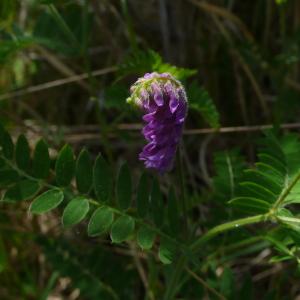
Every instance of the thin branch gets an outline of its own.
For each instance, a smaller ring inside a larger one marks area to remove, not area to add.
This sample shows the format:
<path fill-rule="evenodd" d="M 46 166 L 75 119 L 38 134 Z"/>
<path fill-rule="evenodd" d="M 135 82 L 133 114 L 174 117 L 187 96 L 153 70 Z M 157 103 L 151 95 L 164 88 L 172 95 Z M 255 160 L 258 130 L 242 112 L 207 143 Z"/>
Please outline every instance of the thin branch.
<path fill-rule="evenodd" d="M 264 271 L 257 274 L 253 276 L 253 282 L 257 282 L 268 277 L 273 275 L 283 270 L 283 265 L 281 264 L 276 264 L 275 266 L 270 269 Z"/>
<path fill-rule="evenodd" d="M 35 47 L 48 62 L 51 65 L 63 75 L 63 76 L 70 77 L 76 76 L 76 73 L 68 66 L 55 55 L 53 54 L 45 48 L 42 47 L 38 45 Z M 83 88 L 88 91 L 90 90 L 90 89 L 88 84 L 82 81 L 78 81 L 77 83 Z"/>
<path fill-rule="evenodd" d="M 250 132 L 261 131 L 274 128 L 274 125 L 270 124 L 266 124 L 264 125 L 260 125 L 242 126 L 222 127 L 218 129 L 210 128 L 189 129 L 185 129 L 183 133 L 186 135 L 210 134 L 215 133 L 239 133 Z M 138 130 L 138 131 L 142 129 L 142 125 L 140 124 L 120 124 L 118 127 L 119 130 L 127 130 L 131 131 L 134 130 Z M 296 129 L 300 128 L 300 123 L 286 123 L 288 124 L 283 124 L 279 126 L 279 128 L 284 129 Z M 89 127 L 91 130 L 94 129 L 97 131 L 99 130 L 98 126 L 93 127 L 91 126 Z"/>
<path fill-rule="evenodd" d="M 250 216 L 252 217 L 247 217 L 239 219 L 222 224 L 216 226 L 207 231 L 207 232 L 195 240 L 192 244 L 190 248 L 193 252 L 197 252 L 201 248 L 204 243 L 218 235 L 227 231 L 231 230 L 244 226 L 259 223 L 265 222 L 270 218 L 269 214 L 259 214 L 261 215 Z"/>
<path fill-rule="evenodd" d="M 84 80 L 89 78 L 89 74 L 88 73 L 84 73 L 82 74 L 73 76 L 66 78 L 56 80 L 49 82 L 44 83 L 19 90 L 10 92 L 0 95 L 0 101 L 10 98 L 19 97 L 29 94 L 48 89 L 56 87 L 75 82 Z M 93 71 L 91 72 L 91 76 L 95 77 L 115 72 L 118 68 L 114 66 L 110 67 Z"/>
<path fill-rule="evenodd" d="M 154 296 L 152 291 L 150 290 L 147 276 L 146 271 L 145 271 L 143 266 L 138 255 L 138 252 L 135 244 L 133 243 L 129 243 L 129 245 L 131 249 L 133 259 L 139 274 L 143 283 L 145 290 L 145 291 L 149 296 L 150 300 L 154 300 Z"/>
<path fill-rule="evenodd" d="M 270 129 L 274 128 L 274 125 L 270 124 L 266 124 L 268 125 L 260 125 L 246 126 L 226 127 L 219 128 L 218 130 L 212 128 L 196 129 L 188 129 L 184 131 L 184 134 L 188 135 L 203 134 L 208 134 L 216 132 L 219 133 L 239 133 L 250 132 L 261 131 Z M 300 123 L 289 123 L 287 124 L 283 124 L 279 127 L 282 129 L 299 129 L 300 127 Z"/>
<path fill-rule="evenodd" d="M 85 125 L 87 126 L 60 127 L 60 129 L 63 129 L 64 135 L 66 141 L 72 144 L 81 143 L 89 141 L 98 141 L 101 134 L 99 126 L 95 125 Z M 275 126 L 271 125 L 238 126 L 236 127 L 222 127 L 217 130 L 213 128 L 192 129 L 188 129 L 184 130 L 183 135 L 204 135 L 216 133 L 221 134 L 235 134 L 248 132 L 256 132 L 263 131 L 269 129 L 271 129 Z M 142 129 L 142 124 L 121 124 L 115 129 L 125 131 L 131 131 L 136 133 Z M 43 135 L 43 129 L 37 126 L 32 125 L 28 126 L 24 122 L 24 126 L 35 134 L 39 135 Z M 300 129 L 300 123 L 292 123 L 288 124 L 283 124 L 279 127 L 282 129 Z M 52 136 L 58 131 L 58 127 L 53 125 L 46 128 L 53 134 L 49 135 Z M 107 135 L 111 138 L 116 137 L 117 132 L 112 132 Z M 23 132 L 22 126 L 21 129 L 17 128 L 16 133 L 20 131 Z"/>
<path fill-rule="evenodd" d="M 205 280 L 204 280 L 191 270 L 187 267 L 185 268 L 187 272 L 188 273 L 197 281 L 209 291 L 220 299 L 225 300 L 227 299 L 221 294 L 213 288 L 206 283 Z"/>

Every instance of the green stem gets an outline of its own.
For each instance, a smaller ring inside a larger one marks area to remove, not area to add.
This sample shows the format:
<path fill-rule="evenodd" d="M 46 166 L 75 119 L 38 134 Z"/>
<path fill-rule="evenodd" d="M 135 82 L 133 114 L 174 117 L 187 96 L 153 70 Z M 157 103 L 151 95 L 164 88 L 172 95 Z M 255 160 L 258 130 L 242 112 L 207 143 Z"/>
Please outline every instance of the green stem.
<path fill-rule="evenodd" d="M 194 242 L 191 246 L 191 250 L 193 251 L 197 251 L 203 244 L 204 243 L 219 234 L 227 231 L 233 229 L 243 226 L 256 223 L 263 222 L 264 222 L 270 218 L 269 214 L 260 214 L 262 215 L 258 215 L 244 218 L 233 221 L 219 225 L 213 228 L 208 231 Z"/>
<path fill-rule="evenodd" d="M 178 285 L 178 281 L 185 268 L 186 260 L 185 255 L 183 254 L 176 263 L 174 272 L 173 272 L 164 297 L 164 300 L 167 300 L 172 299 L 176 292 Z M 185 230 L 185 236 L 187 236 L 188 232 L 188 223 L 187 208 L 186 197 L 184 179 L 183 173 L 183 169 L 180 149 L 178 149 L 177 156 L 177 160 L 178 176 L 180 184 L 182 201 L 182 206 L 184 218 Z"/>
<path fill-rule="evenodd" d="M 187 201 L 185 187 L 183 169 L 182 159 L 181 156 L 181 151 L 179 147 L 177 155 L 177 160 L 178 176 L 180 185 L 182 201 L 182 206 L 184 218 L 185 232 L 185 236 L 187 235 L 188 231 L 188 218 Z"/>

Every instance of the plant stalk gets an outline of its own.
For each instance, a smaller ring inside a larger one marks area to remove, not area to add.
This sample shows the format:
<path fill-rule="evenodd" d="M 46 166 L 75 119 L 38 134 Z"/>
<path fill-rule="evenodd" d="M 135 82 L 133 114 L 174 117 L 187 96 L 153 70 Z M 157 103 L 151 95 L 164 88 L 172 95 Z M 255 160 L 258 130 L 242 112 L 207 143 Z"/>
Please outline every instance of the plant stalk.
<path fill-rule="evenodd" d="M 191 250 L 195 252 L 198 251 L 201 246 L 206 242 L 214 237 L 219 234 L 227 231 L 233 229 L 243 226 L 266 221 L 270 218 L 270 214 L 261 214 L 256 216 L 248 217 L 244 218 L 233 221 L 219 225 L 213 228 L 208 231 L 194 242 L 191 246 Z"/>

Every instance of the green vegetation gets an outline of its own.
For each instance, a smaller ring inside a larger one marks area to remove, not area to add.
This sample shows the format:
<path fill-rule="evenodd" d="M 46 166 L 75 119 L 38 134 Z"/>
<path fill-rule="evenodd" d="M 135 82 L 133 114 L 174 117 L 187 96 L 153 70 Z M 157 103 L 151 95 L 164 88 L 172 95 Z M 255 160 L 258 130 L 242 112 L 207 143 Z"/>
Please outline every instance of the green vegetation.
<path fill-rule="evenodd" d="M 300 141 L 299 137 L 300 91 L 300 2 L 296 0 L 265 0 L 247 1 L 225 0 L 144 1 L 132 0 L 0 0 L 0 300 L 76 300 L 143 299 L 147 300 L 196 299 L 292 299 L 299 297 L 300 257 Z M 188 99 L 188 112 L 182 138 L 172 170 L 164 174 L 145 168 L 138 155 L 145 143 L 141 130 L 143 113 L 127 104 L 131 85 L 140 77 L 150 72 L 170 73 L 185 86 Z"/>

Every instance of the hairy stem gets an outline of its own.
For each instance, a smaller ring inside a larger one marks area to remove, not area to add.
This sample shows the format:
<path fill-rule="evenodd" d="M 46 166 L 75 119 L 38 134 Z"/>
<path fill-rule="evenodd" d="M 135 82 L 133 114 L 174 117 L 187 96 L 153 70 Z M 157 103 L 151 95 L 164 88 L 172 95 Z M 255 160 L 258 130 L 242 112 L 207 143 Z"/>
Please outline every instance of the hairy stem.
<path fill-rule="evenodd" d="M 226 231 L 234 229 L 243 226 L 256 223 L 263 222 L 264 222 L 269 219 L 269 214 L 260 214 L 262 215 L 258 215 L 244 218 L 233 221 L 219 225 L 213 228 L 208 231 L 194 242 L 191 246 L 191 250 L 195 252 L 198 251 L 201 246 L 207 241 L 211 239 L 217 235 Z"/>

